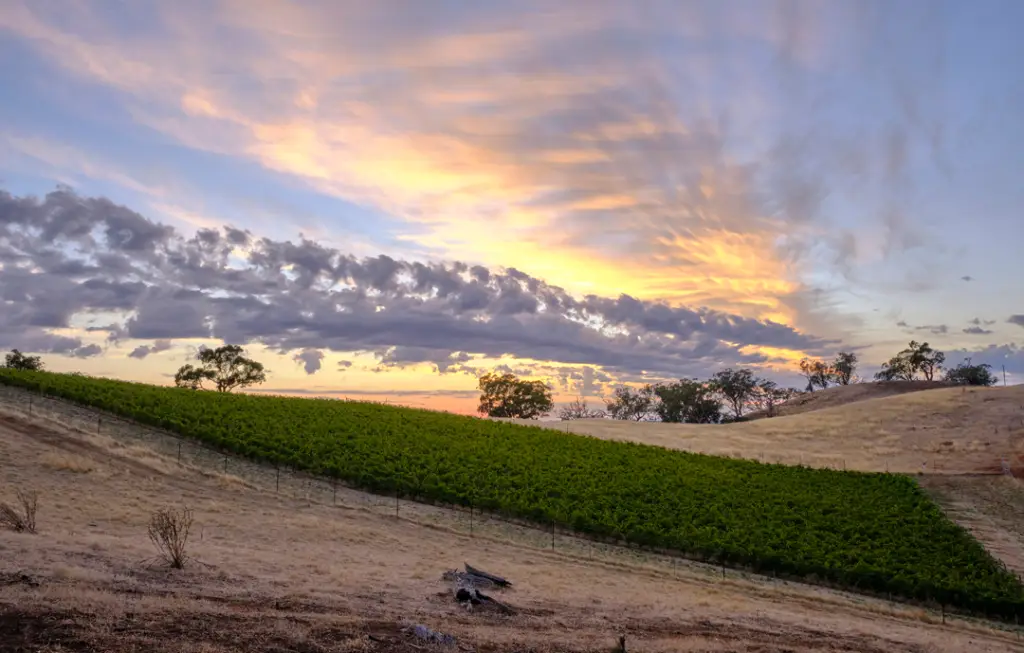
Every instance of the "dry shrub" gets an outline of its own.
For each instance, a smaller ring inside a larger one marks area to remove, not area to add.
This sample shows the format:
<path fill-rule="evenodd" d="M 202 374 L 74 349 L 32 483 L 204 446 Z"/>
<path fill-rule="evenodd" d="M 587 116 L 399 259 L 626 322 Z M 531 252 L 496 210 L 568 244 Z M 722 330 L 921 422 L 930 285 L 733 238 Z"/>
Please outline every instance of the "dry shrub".
<path fill-rule="evenodd" d="M 48 454 L 41 459 L 43 466 L 56 471 L 65 471 L 84 474 L 89 473 L 95 470 L 94 464 L 89 460 L 80 456 L 53 454 Z"/>
<path fill-rule="evenodd" d="M 152 515 L 148 530 L 149 536 L 162 558 L 174 569 L 182 569 L 189 558 L 186 551 L 189 533 L 193 520 L 192 510 L 184 508 L 179 512 L 169 509 L 161 509 Z"/>
<path fill-rule="evenodd" d="M 38 493 L 34 491 L 23 491 L 19 489 L 16 494 L 18 506 L 13 506 L 5 502 L 0 502 L 0 525 L 18 532 L 36 533 L 36 518 L 38 498 Z"/>

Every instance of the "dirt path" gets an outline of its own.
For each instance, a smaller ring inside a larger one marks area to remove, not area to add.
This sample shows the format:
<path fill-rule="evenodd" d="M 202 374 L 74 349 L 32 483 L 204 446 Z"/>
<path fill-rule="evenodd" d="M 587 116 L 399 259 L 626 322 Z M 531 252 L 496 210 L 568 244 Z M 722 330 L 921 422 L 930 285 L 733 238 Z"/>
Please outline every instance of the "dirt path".
<path fill-rule="evenodd" d="M 0 414 L 0 499 L 9 499 L 15 487 L 35 487 L 41 491 L 38 536 L 0 531 L 0 653 L 29 650 L 182 651 L 423 651 L 426 645 L 405 628 L 417 623 L 456 636 L 463 651 L 610 651 L 619 634 L 626 634 L 629 651 L 871 651 L 1024 651 L 1016 635 L 976 622 L 953 619 L 944 626 L 937 615 L 913 608 L 797 584 L 724 580 L 691 567 L 663 568 L 624 556 L 591 561 L 579 554 L 514 545 L 499 538 L 473 537 L 359 509 L 340 509 L 247 488 L 232 480 L 193 471 L 145 451 Z M 192 552 L 199 562 L 179 573 L 155 566 L 145 527 L 153 509 L 185 503 L 195 511 Z M 500 598 L 520 610 L 514 617 L 467 611 L 456 605 L 440 574 L 465 562 L 504 574 L 516 584 Z"/>

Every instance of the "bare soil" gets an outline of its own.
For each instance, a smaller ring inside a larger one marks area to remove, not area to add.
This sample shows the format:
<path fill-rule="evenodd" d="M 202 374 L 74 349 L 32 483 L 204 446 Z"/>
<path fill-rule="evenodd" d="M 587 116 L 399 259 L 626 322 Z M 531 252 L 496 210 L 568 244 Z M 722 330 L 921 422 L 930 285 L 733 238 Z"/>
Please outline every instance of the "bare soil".
<path fill-rule="evenodd" d="M 921 390 L 885 397 L 864 399 L 790 415 L 722 425 L 674 424 L 597 419 L 556 422 L 550 428 L 607 439 L 630 441 L 695 452 L 780 463 L 836 469 L 927 474 L 1000 474 L 1004 460 L 1017 476 L 1024 477 L 1024 385 L 993 388 L 973 388 L 961 387 Z M 831 390 L 832 402 L 838 402 L 842 395 L 863 396 L 860 385 Z M 515 420 L 523 423 L 538 425 L 528 420 Z"/>
<path fill-rule="evenodd" d="M 545 550 L 482 534 L 469 535 L 363 509 L 339 508 L 254 489 L 234 479 L 201 472 L 150 451 L 5 413 L 0 415 L 0 500 L 11 500 L 16 487 L 41 491 L 38 535 L 0 531 L 0 651 L 204 651 L 423 651 L 438 647 L 416 637 L 409 628 L 417 623 L 457 637 L 459 651 L 610 651 L 623 633 L 630 651 L 871 651 L 1024 651 L 1017 633 L 989 623 L 951 617 L 945 625 L 938 614 L 918 608 L 800 584 L 719 576 L 697 566 L 658 563 L 623 554 L 592 560 L 578 549 Z M 440 574 L 465 562 L 504 575 L 515 584 L 499 598 L 517 609 L 516 616 L 465 610 L 453 602 Z M 196 561 L 182 571 L 170 571 L 157 560 L 145 528 L 153 510 L 187 504 L 196 513 L 190 552 Z"/>

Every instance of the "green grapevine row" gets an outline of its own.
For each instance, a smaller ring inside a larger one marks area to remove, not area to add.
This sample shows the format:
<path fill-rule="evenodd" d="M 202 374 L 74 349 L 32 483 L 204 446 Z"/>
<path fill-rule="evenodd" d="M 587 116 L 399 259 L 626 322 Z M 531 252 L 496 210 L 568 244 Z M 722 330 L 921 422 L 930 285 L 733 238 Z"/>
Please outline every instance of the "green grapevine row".
<path fill-rule="evenodd" d="M 846 586 L 922 600 L 932 600 L 1006 620 L 1024 615 L 1024 587 L 963 530 L 951 522 L 909 476 L 832 471 L 720 458 L 442 413 L 367 403 L 196 391 L 69 375 L 0 369 L 0 382 L 91 405 L 253 458 L 336 477 L 366 489 L 464 505 L 546 523 L 556 523 L 583 533 L 675 550 L 723 563 L 829 580 Z"/>

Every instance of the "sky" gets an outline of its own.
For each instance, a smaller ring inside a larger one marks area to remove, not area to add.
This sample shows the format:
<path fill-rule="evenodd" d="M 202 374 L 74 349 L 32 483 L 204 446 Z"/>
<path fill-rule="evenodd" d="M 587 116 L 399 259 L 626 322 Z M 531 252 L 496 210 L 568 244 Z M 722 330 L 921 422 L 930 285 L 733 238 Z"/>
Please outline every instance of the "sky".
<path fill-rule="evenodd" d="M 988 362 L 1011 383 L 1024 381 L 1024 288 L 1018 256 L 1024 237 L 1024 75 L 1023 4 L 1013 0 L 964 2 L 714 0 L 524 2 L 269 0 L 0 0 L 0 347 L 42 354 L 48 368 L 166 384 L 202 345 L 241 344 L 271 372 L 261 391 L 368 399 L 465 412 L 475 410 L 478 375 L 497 370 L 549 381 L 561 402 L 581 394 L 597 405 L 617 385 L 699 376 L 739 366 L 792 385 L 799 358 L 855 351 L 867 378 L 913 338 L 945 351 L 948 362 Z"/>

